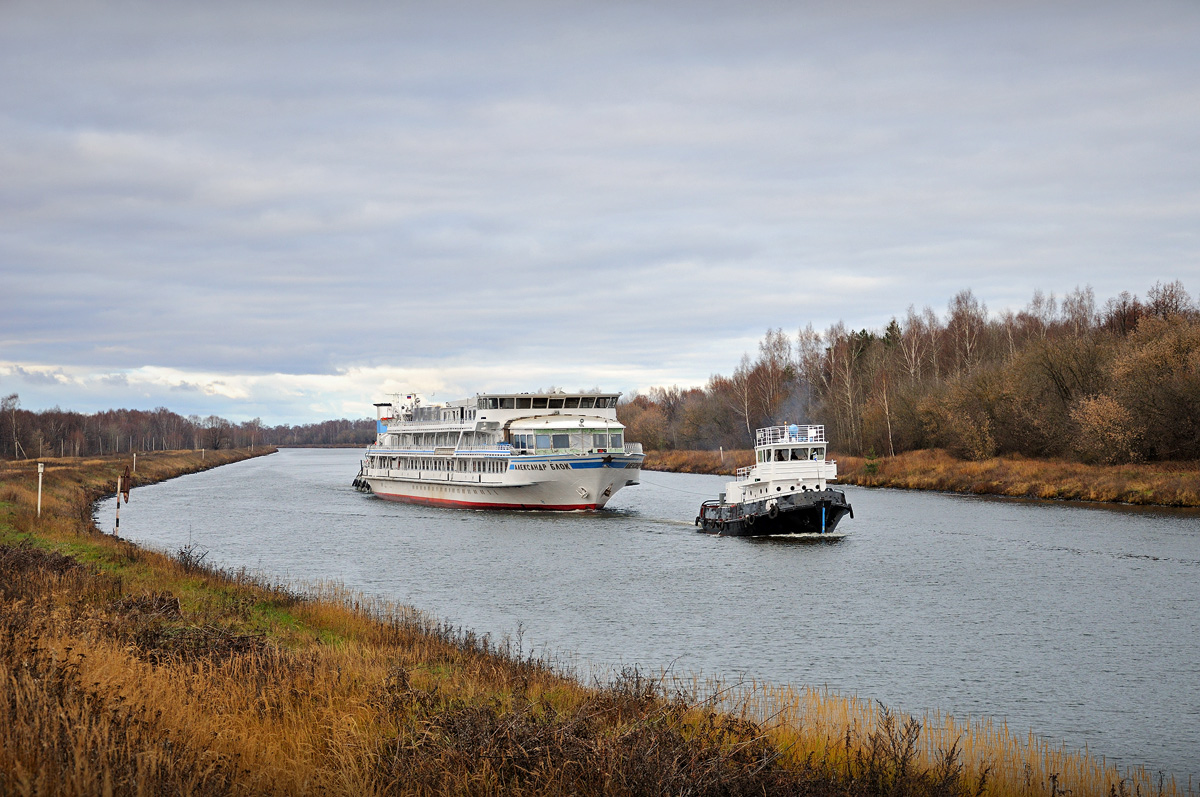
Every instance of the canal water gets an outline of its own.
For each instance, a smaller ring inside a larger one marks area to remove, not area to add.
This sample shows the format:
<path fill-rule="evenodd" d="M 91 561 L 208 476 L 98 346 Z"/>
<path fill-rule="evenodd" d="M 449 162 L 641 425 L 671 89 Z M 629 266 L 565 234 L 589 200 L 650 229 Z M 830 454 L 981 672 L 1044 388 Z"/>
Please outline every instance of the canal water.
<path fill-rule="evenodd" d="M 476 512 L 395 504 L 353 491 L 360 451 L 285 449 L 276 454 L 137 489 L 120 518 L 124 537 L 171 552 L 191 542 L 209 550 L 207 562 L 297 580 L 339 580 L 352 589 L 412 604 L 442 619 L 499 638 L 508 636 L 582 666 L 620 666 L 828 687 L 912 712 L 939 709 L 959 718 L 988 716 L 1115 761 L 1200 781 L 1200 514 L 1191 511 L 1141 510 L 846 487 L 856 518 L 844 521 L 845 541 L 829 544 L 711 537 L 691 526 L 700 501 L 721 491 L 725 477 L 645 472 L 641 485 L 619 491 L 605 512 L 586 514 Z M 112 530 L 112 501 L 98 507 L 100 526 Z"/>

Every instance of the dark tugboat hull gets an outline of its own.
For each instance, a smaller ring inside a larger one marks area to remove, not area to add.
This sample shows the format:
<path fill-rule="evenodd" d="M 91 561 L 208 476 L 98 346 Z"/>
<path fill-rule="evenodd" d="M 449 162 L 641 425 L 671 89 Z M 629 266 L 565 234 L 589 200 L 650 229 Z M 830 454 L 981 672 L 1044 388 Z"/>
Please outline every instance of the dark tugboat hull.
<path fill-rule="evenodd" d="M 853 511 L 843 492 L 831 489 L 793 493 L 769 501 L 741 504 L 724 504 L 714 501 L 704 502 L 695 524 L 705 532 L 727 536 L 832 535 L 840 521 L 846 516 L 853 517 Z"/>

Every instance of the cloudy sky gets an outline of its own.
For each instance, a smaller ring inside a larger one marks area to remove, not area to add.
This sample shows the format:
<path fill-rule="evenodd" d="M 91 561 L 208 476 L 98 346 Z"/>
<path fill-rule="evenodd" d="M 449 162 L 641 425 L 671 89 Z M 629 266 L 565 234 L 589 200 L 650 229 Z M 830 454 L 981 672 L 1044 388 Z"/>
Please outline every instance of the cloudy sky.
<path fill-rule="evenodd" d="M 18 392 L 25 408 L 164 407 L 276 423 L 368 415 L 370 400 L 400 388 L 453 399 L 479 391 L 701 384 L 714 372 L 729 373 L 769 327 L 880 326 L 912 304 L 943 310 L 953 293 L 968 286 L 994 310 L 1024 306 L 1035 288 L 1062 293 L 1089 283 L 1100 299 L 1179 278 L 1194 295 L 1200 288 L 1200 8 L 1197 2 L 606 2 L 72 3 L 0 0 L 0 393 Z"/>

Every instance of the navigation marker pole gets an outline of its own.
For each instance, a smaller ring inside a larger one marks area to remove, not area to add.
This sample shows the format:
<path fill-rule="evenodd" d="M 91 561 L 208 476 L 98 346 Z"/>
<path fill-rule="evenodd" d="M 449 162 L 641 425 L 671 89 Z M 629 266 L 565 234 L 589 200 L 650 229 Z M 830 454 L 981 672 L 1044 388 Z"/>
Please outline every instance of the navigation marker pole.
<path fill-rule="evenodd" d="M 122 476 L 118 476 L 116 498 L 116 522 L 114 530 L 114 536 L 119 536 L 120 507 L 122 496 L 128 504 L 130 491 L 133 483 L 133 479 L 129 467 L 127 466 Z"/>
<path fill-rule="evenodd" d="M 43 476 L 45 467 L 44 463 L 38 462 L 38 487 L 37 510 L 37 516 L 39 519 L 41 514 L 42 494 Z"/>

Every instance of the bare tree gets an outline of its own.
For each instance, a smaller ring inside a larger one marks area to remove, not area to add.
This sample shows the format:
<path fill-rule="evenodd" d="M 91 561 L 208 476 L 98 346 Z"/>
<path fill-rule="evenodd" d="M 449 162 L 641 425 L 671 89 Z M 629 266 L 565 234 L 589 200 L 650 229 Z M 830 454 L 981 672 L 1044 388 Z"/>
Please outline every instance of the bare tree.
<path fill-rule="evenodd" d="M 1062 312 L 1064 319 L 1071 329 L 1074 336 L 1078 337 L 1090 331 L 1095 324 L 1096 317 L 1095 298 L 1092 287 L 1088 285 L 1083 288 L 1076 287 L 1074 291 L 1066 295 L 1062 302 Z"/>
<path fill-rule="evenodd" d="M 11 428 L 13 448 L 13 459 L 24 458 L 24 451 L 19 440 L 19 430 L 17 418 L 17 412 L 20 403 L 18 394 L 12 393 L 0 400 L 0 414 L 7 413 L 9 417 Z"/>
<path fill-rule="evenodd" d="M 1148 292 L 1147 306 L 1150 314 L 1160 318 L 1167 318 L 1173 315 L 1184 315 L 1192 312 L 1192 302 L 1181 281 L 1176 280 L 1166 284 L 1158 281 Z"/>
<path fill-rule="evenodd" d="M 987 307 L 976 298 L 970 289 L 965 289 L 954 296 L 949 305 L 949 314 L 947 326 L 954 339 L 958 372 L 971 371 L 980 334 L 987 323 Z"/>

